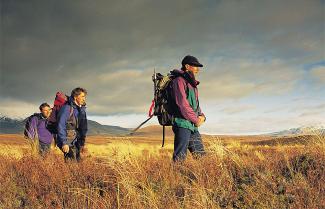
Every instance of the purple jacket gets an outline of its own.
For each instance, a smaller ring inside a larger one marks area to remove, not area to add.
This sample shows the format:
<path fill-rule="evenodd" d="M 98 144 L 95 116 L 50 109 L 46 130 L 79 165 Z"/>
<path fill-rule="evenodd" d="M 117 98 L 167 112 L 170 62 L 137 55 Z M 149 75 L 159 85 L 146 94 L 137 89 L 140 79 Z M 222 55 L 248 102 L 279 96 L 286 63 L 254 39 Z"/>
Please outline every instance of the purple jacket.
<path fill-rule="evenodd" d="M 28 131 L 32 137 L 33 138 L 35 138 L 36 134 L 37 133 L 39 141 L 40 141 L 46 144 L 51 144 L 52 140 L 53 140 L 53 136 L 47 128 L 46 129 L 47 119 L 40 115 L 41 116 L 35 116 L 31 118 L 31 124 L 28 128 Z"/>
<path fill-rule="evenodd" d="M 182 70 L 173 70 L 172 73 L 182 75 L 177 77 L 173 80 L 172 86 L 172 90 L 171 94 L 175 101 L 175 104 L 181 117 L 195 124 L 198 122 L 198 116 L 201 115 L 205 116 L 204 115 L 201 111 L 200 107 L 198 107 L 198 112 L 195 112 L 191 106 L 190 105 L 187 99 L 187 92 L 186 94 L 187 89 L 189 90 L 193 90 L 195 93 L 196 103 L 199 104 L 198 96 L 198 92 L 197 85 L 199 85 L 199 81 L 196 81 L 194 77 L 187 73 L 187 81 L 184 77 L 184 76 L 186 72 Z"/>

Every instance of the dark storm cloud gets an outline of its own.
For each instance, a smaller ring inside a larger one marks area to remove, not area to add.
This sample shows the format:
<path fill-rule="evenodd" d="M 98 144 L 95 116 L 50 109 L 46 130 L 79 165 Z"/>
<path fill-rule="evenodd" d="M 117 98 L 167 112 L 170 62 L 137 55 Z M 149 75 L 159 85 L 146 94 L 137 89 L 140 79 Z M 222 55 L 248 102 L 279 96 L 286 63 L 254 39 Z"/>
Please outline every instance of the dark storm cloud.
<path fill-rule="evenodd" d="M 172 68 L 179 67 L 180 59 L 187 54 L 199 55 L 207 70 L 203 77 L 211 87 L 203 92 L 204 97 L 238 97 L 251 94 L 257 85 L 260 89 L 273 89 L 272 82 L 268 80 L 263 83 L 254 83 L 250 78 L 258 79 L 255 72 L 245 69 L 245 78 L 242 78 L 241 64 L 258 65 L 266 60 L 275 59 L 290 63 L 285 66 L 291 76 L 294 66 L 307 62 L 314 62 L 322 59 L 323 49 L 318 43 L 323 41 L 323 13 L 321 1 L 210 1 L 206 0 L 198 1 L 82 1 L 21 1 L 1 0 L 1 47 L 2 53 L 1 86 L 0 90 L 3 101 L 20 101 L 36 105 L 45 100 L 50 102 L 58 89 L 69 93 L 75 86 L 83 86 L 89 90 L 89 110 L 91 114 L 103 114 L 140 112 L 145 109 L 152 96 L 151 83 L 150 79 L 153 68 L 166 72 Z M 231 82 L 225 86 L 222 82 L 215 82 L 212 78 L 217 77 L 222 80 L 223 76 Z M 225 64 L 220 61 L 219 57 L 226 57 L 231 64 Z M 230 69 L 221 76 L 222 68 Z M 273 76 L 280 83 L 282 76 Z M 221 92 L 213 89 L 226 89 Z M 239 88 L 245 90 L 238 93 Z"/>

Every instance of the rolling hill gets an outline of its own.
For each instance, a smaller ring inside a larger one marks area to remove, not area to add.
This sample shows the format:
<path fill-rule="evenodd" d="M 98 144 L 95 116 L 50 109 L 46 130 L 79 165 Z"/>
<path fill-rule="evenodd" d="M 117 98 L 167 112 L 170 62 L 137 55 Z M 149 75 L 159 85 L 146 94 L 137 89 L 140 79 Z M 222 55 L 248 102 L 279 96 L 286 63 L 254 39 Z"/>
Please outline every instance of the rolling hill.
<path fill-rule="evenodd" d="M 91 135 L 125 135 L 129 133 L 131 131 L 128 129 L 117 126 L 103 125 L 95 121 L 89 120 L 88 121 L 88 134 Z M 8 117 L 2 117 L 4 116 L 0 117 L 0 134 L 22 134 L 24 129 L 25 123 L 23 119 L 12 119 Z"/>
<path fill-rule="evenodd" d="M 135 136 L 161 136 L 163 131 L 163 130 L 162 126 L 158 125 L 150 125 L 145 127 L 144 127 L 138 130 L 138 131 L 133 134 Z M 166 126 L 165 128 L 165 132 L 166 136 L 173 136 L 173 132 L 170 126 Z"/>

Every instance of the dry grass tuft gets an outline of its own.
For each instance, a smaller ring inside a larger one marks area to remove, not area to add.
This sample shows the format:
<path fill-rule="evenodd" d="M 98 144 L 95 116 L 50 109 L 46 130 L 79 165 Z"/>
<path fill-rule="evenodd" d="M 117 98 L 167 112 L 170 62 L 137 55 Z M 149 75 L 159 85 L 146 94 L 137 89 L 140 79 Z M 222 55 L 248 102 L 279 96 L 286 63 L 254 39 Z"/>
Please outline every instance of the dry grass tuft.
<path fill-rule="evenodd" d="M 325 208 L 325 182 L 325 144 L 323 135 L 316 135 L 305 144 L 293 145 L 259 146 L 245 145 L 235 142 L 226 145 L 217 137 L 209 139 L 206 144 L 208 154 L 197 161 L 190 156 L 184 163 L 174 164 L 171 161 L 172 146 L 162 149 L 157 145 L 136 144 L 129 140 L 116 142 L 105 145 L 89 145 L 89 154 L 83 158 L 82 163 L 64 163 L 61 155 L 58 151 L 47 156 L 43 159 L 26 152 L 20 155 L 0 153 L 0 208 L 199 208 Z"/>

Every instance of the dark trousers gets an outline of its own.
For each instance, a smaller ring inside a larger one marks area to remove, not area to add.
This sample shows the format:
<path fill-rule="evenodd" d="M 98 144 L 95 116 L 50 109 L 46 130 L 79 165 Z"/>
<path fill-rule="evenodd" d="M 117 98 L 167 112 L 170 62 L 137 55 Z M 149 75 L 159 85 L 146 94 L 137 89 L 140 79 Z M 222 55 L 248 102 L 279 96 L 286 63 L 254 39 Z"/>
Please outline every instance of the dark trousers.
<path fill-rule="evenodd" d="M 51 144 L 47 144 L 40 141 L 39 142 L 39 152 L 41 156 L 42 154 L 42 156 L 46 154 L 50 151 Z"/>
<path fill-rule="evenodd" d="M 194 157 L 198 157 L 204 155 L 205 153 L 200 133 L 197 131 L 192 132 L 192 131 L 188 129 L 175 126 L 173 126 L 173 131 L 175 135 L 174 140 L 174 146 L 173 161 L 181 161 L 185 160 L 187 153 L 187 148 L 192 153 Z"/>
<path fill-rule="evenodd" d="M 64 158 L 66 162 L 69 161 L 75 161 L 80 162 L 81 159 L 80 154 L 80 149 L 81 149 L 79 144 L 77 142 L 75 145 L 69 146 L 69 151 L 68 153 L 64 153 Z"/>

